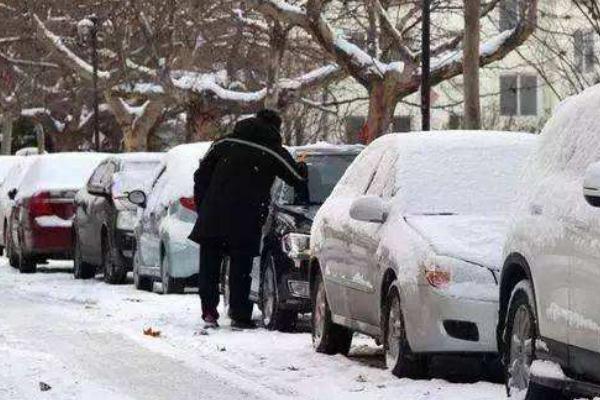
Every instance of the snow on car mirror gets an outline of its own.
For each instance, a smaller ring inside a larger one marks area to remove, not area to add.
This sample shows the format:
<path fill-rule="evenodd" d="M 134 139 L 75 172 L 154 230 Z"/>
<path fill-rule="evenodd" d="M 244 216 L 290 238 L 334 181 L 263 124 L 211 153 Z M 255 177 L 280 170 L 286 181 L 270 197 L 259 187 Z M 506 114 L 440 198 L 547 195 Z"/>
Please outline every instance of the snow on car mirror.
<path fill-rule="evenodd" d="M 589 166 L 586 172 L 584 180 L 583 189 L 583 193 L 586 200 L 591 206 L 596 207 L 600 207 L 600 163 L 594 163 Z"/>
<path fill-rule="evenodd" d="M 145 208 L 146 206 L 146 194 L 141 190 L 134 190 L 129 193 L 127 197 L 128 201 L 140 207 Z"/>
<path fill-rule="evenodd" d="M 377 223 L 384 223 L 386 216 L 386 208 L 383 200 L 377 196 L 362 196 L 353 202 L 350 208 L 350 215 L 352 219 L 359 221 Z"/>

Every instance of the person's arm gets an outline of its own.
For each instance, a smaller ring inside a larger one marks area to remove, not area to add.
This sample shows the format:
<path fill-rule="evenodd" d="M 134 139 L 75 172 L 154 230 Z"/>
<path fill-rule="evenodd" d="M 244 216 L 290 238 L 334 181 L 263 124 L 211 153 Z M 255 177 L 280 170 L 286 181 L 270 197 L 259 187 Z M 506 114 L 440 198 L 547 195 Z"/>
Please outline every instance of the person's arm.
<path fill-rule="evenodd" d="M 283 147 L 280 147 L 277 152 L 280 156 L 281 159 L 276 164 L 276 175 L 287 184 L 297 189 L 306 187 L 307 183 L 307 168 L 305 163 L 297 163 L 287 150 Z"/>
<path fill-rule="evenodd" d="M 219 142 L 213 144 L 211 148 L 200 163 L 199 167 L 194 174 L 194 197 L 196 208 L 199 208 L 201 203 L 210 184 L 214 169 L 218 161 L 220 151 L 219 147 Z"/>

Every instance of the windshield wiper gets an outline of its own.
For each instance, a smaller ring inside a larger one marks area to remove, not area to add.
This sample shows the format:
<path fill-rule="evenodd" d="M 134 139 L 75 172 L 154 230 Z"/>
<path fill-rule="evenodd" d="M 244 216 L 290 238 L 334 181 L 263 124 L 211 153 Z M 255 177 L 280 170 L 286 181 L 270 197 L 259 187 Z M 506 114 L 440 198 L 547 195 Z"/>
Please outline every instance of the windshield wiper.
<path fill-rule="evenodd" d="M 415 215 L 428 216 L 453 216 L 458 214 L 451 212 L 441 212 L 439 213 L 425 213 L 417 214 Z"/>

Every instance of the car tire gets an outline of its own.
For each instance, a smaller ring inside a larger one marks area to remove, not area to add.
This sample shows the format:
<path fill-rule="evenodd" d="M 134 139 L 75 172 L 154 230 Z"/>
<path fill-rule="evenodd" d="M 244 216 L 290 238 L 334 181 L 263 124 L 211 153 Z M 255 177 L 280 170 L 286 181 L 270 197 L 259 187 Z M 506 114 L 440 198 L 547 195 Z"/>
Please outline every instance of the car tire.
<path fill-rule="evenodd" d="M 424 376 L 427 370 L 427 363 L 425 357 L 412 353 L 407 338 L 400 294 L 396 287 L 392 286 L 389 291 L 386 301 L 383 306 L 383 321 L 382 331 L 384 335 L 383 341 L 385 353 L 386 365 L 389 371 L 395 376 L 401 378 L 420 378 Z"/>
<path fill-rule="evenodd" d="M 169 269 L 169 263 L 168 256 L 163 252 L 161 259 L 161 278 L 162 282 L 163 294 L 184 294 L 185 285 L 183 280 L 174 278 L 170 276 Z"/>
<path fill-rule="evenodd" d="M 509 302 L 504 341 L 505 345 L 503 357 L 505 361 L 506 387 L 509 398 L 516 398 L 528 400 L 561 400 L 566 398 L 560 391 L 533 384 L 529 379 L 530 368 L 536 357 L 535 352 L 538 333 L 537 326 L 537 318 L 533 291 L 530 281 L 522 280 L 514 288 Z"/>
<path fill-rule="evenodd" d="M 102 263 L 105 283 L 110 284 L 123 284 L 126 280 L 127 271 L 120 257 L 117 253 L 117 251 L 112 242 L 111 238 L 107 235 L 103 235 L 102 244 Z"/>
<path fill-rule="evenodd" d="M 17 268 L 19 267 L 17 254 L 15 254 L 14 247 L 10 233 L 5 229 L 6 256 L 9 261 L 9 265 L 13 267 L 13 268 Z"/>
<path fill-rule="evenodd" d="M 151 292 L 153 289 L 153 278 L 140 274 L 139 270 L 141 266 L 141 263 L 139 259 L 139 252 L 135 250 L 133 260 L 133 279 L 135 288 L 138 290 Z"/>
<path fill-rule="evenodd" d="M 88 263 L 83 261 L 81 252 L 80 243 L 77 234 L 74 234 L 73 253 L 74 266 L 73 271 L 75 279 L 83 279 L 85 280 L 94 278 L 96 273 L 96 269 L 94 265 Z"/>
<path fill-rule="evenodd" d="M 333 322 L 330 308 L 328 302 L 323 279 L 319 273 L 315 279 L 313 291 L 312 336 L 313 347 L 316 352 L 332 355 L 340 353 L 346 355 L 349 353 L 353 336 L 353 332 L 349 329 Z"/>
<path fill-rule="evenodd" d="M 269 251 L 265 255 L 265 265 L 261 275 L 261 280 L 260 299 L 262 315 L 262 321 L 265 327 L 269 330 L 276 330 L 288 332 L 294 330 L 298 317 L 298 312 L 294 310 L 290 310 L 282 309 L 279 299 L 279 293 L 275 268 L 273 257 Z"/>

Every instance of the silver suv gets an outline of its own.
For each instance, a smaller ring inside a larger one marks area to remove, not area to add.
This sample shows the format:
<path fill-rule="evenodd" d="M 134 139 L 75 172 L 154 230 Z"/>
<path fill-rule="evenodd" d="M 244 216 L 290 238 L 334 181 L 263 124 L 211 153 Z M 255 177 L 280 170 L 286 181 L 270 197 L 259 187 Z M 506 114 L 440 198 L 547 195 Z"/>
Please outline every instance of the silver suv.
<path fill-rule="evenodd" d="M 597 121 L 600 98 L 599 88 L 595 87 L 563 103 L 542 132 L 539 148 L 526 170 L 520 204 L 506 242 L 500 288 L 500 309 L 498 331 L 499 342 L 505 364 L 509 394 L 513 397 L 532 399 L 551 399 L 574 395 L 591 397 L 600 395 L 600 209 L 600 164 L 594 163 L 600 160 L 600 132 Z"/>
<path fill-rule="evenodd" d="M 311 248 L 312 253 L 311 284 L 313 303 L 313 341 L 316 352 L 332 353 L 348 353 L 354 330 L 369 335 L 385 345 L 388 367 L 396 376 L 416 376 L 425 373 L 428 354 L 449 352 L 494 355 L 498 352 L 495 334 L 498 302 L 497 281 L 507 223 L 508 208 L 521 170 L 536 141 L 533 135 L 517 133 L 481 132 L 439 132 L 389 135 L 376 140 L 353 163 L 318 213 L 312 229 Z"/>

